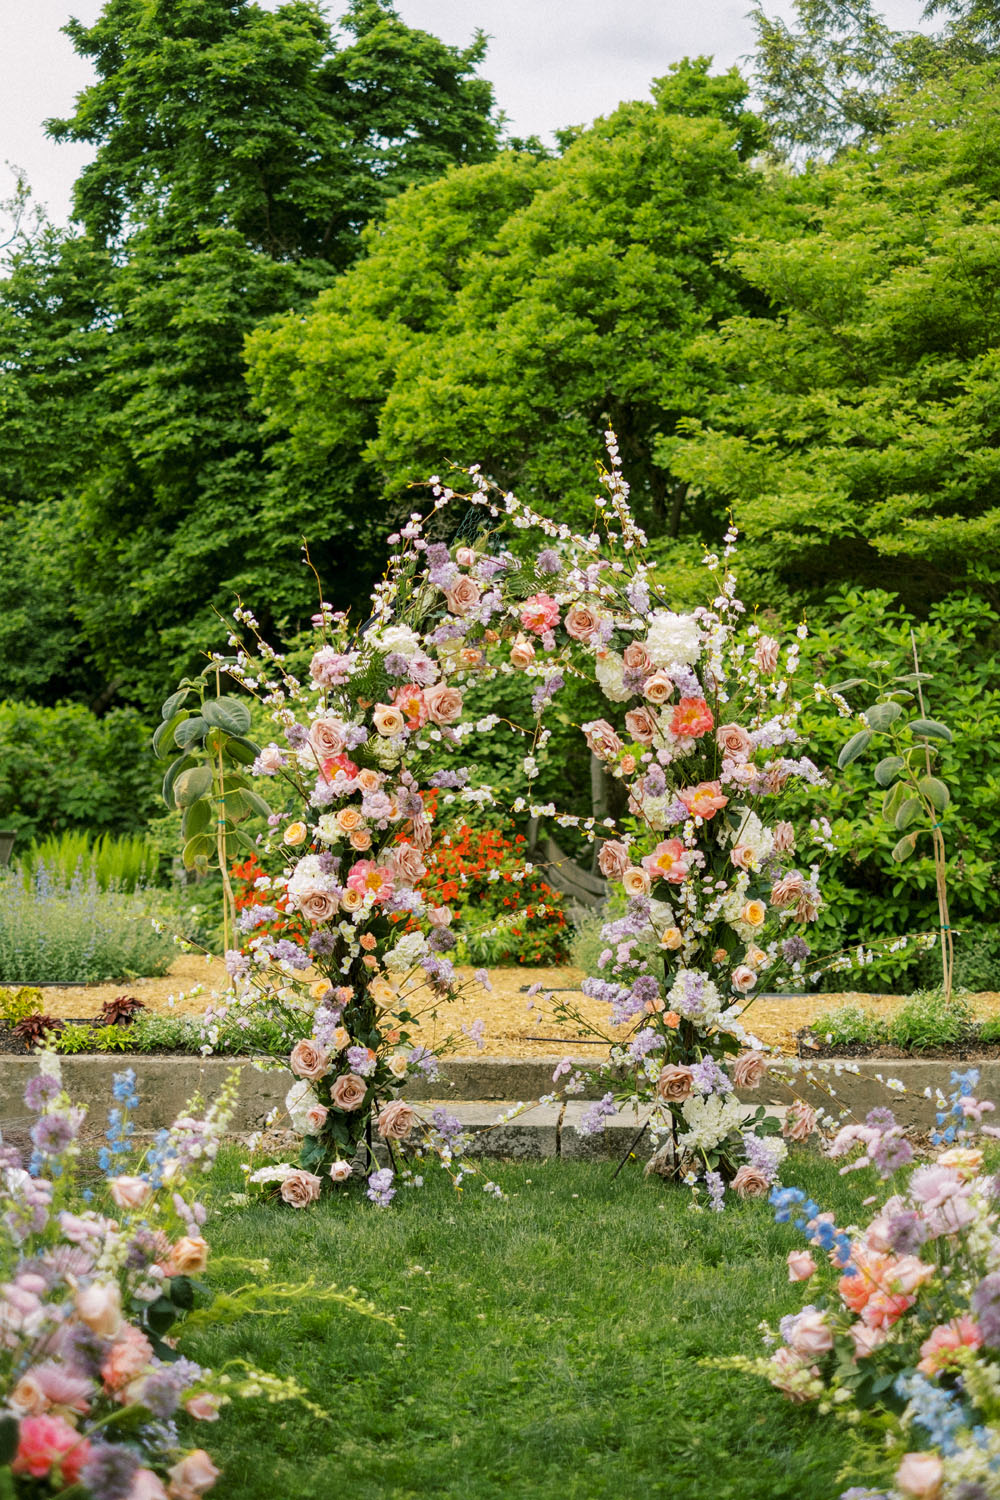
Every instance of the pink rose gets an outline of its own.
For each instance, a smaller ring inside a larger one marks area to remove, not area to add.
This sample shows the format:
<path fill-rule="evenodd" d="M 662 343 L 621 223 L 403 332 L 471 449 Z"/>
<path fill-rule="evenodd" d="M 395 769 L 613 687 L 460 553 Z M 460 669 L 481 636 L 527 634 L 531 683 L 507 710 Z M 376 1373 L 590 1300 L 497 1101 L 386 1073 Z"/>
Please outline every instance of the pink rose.
<path fill-rule="evenodd" d="M 567 633 L 573 638 L 582 642 L 588 641 L 599 629 L 599 620 L 594 611 L 588 606 L 581 603 L 574 603 L 566 613 L 564 624 Z"/>
<path fill-rule="evenodd" d="M 780 653 L 779 643 L 773 638 L 763 635 L 758 639 L 754 652 L 754 660 L 759 670 L 768 675 L 773 674 L 777 666 Z"/>
<path fill-rule="evenodd" d="M 965 1347 L 978 1348 L 983 1342 L 981 1331 L 974 1321 L 964 1314 L 946 1324 L 936 1326 L 920 1347 L 921 1359 L 917 1367 L 919 1371 L 927 1375 L 932 1375 L 954 1363 L 955 1352 Z"/>
<path fill-rule="evenodd" d="M 197 1449 L 188 1454 L 168 1471 L 168 1494 L 171 1500 L 196 1500 L 213 1486 L 221 1471 L 214 1465 L 209 1456 L 204 1450 Z"/>
<path fill-rule="evenodd" d="M 36 1479 L 46 1479 L 55 1466 L 59 1464 L 63 1485 L 71 1485 L 78 1482 L 81 1469 L 90 1457 L 90 1444 L 61 1416 L 40 1415 L 24 1418 L 19 1425 L 17 1453 L 11 1464 L 12 1473 L 28 1475 Z"/>
<path fill-rule="evenodd" d="M 474 550 L 468 547 L 460 546 L 455 550 L 455 561 L 461 567 L 472 567 L 476 560 L 476 555 Z"/>
<path fill-rule="evenodd" d="M 656 1087 L 657 1097 L 666 1102 L 678 1102 L 687 1098 L 691 1093 L 694 1076 L 691 1069 L 682 1065 L 666 1064 L 657 1078 Z"/>
<path fill-rule="evenodd" d="M 625 649 L 623 655 L 624 666 L 631 671 L 647 674 L 652 668 L 653 664 L 646 650 L 640 643 L 633 641 Z"/>
<path fill-rule="evenodd" d="M 462 575 L 451 588 L 445 590 L 445 597 L 450 612 L 456 616 L 463 617 L 467 615 L 479 605 L 481 597 L 480 587 L 472 578 Z"/>
<path fill-rule="evenodd" d="M 424 690 L 424 700 L 429 719 L 437 725 L 447 725 L 457 721 L 462 713 L 463 699 L 460 691 L 443 683 L 438 683 Z"/>
<path fill-rule="evenodd" d="M 904 1455 L 895 1475 L 895 1484 L 905 1494 L 917 1500 L 936 1500 L 941 1492 L 944 1474 L 942 1461 L 934 1452 L 912 1452 Z"/>
<path fill-rule="evenodd" d="M 331 1090 L 331 1098 L 334 1105 L 345 1112 L 353 1112 L 362 1106 L 367 1091 L 366 1080 L 351 1072 L 338 1076 Z"/>
<path fill-rule="evenodd" d="M 646 707 L 642 706 L 637 708 L 628 710 L 625 715 L 625 726 L 630 736 L 641 744 L 651 744 L 656 733 L 657 723 L 655 716 Z"/>
<path fill-rule="evenodd" d="M 731 1184 L 733 1190 L 740 1198 L 761 1197 L 766 1195 L 770 1186 L 769 1179 L 757 1168 L 748 1163 L 741 1166 L 736 1173 Z"/>
<path fill-rule="evenodd" d="M 773 832 L 774 849 L 778 852 L 787 852 L 793 850 L 795 846 L 795 832 L 792 824 L 787 821 L 782 821 L 775 825 Z"/>
<path fill-rule="evenodd" d="M 404 1140 L 409 1136 L 416 1122 L 417 1117 L 413 1109 L 403 1101 L 397 1099 L 384 1106 L 377 1119 L 377 1131 L 385 1140 Z"/>
<path fill-rule="evenodd" d="M 309 743 L 319 761 L 324 761 L 340 754 L 346 749 L 343 736 L 344 726 L 340 720 L 319 718 L 312 722 L 308 735 Z"/>
<path fill-rule="evenodd" d="M 883 1267 L 880 1280 L 882 1286 L 893 1293 L 909 1296 L 916 1292 L 920 1286 L 933 1277 L 935 1268 L 910 1253 L 895 1260 L 888 1260 Z"/>
<path fill-rule="evenodd" d="M 748 732 L 736 723 L 719 726 L 716 733 L 716 741 L 725 756 L 735 759 L 745 759 L 752 747 L 752 742 Z"/>
<path fill-rule="evenodd" d="M 331 1180 L 337 1183 L 342 1183 L 348 1180 L 352 1174 L 352 1167 L 350 1162 L 339 1159 L 330 1164 L 329 1173 Z"/>
<path fill-rule="evenodd" d="M 733 987 L 739 994 L 746 994 L 753 988 L 756 982 L 756 972 L 749 965 L 743 964 L 738 966 L 732 971 L 731 981 Z"/>
<path fill-rule="evenodd" d="M 109 1189 L 112 1197 L 117 1206 L 123 1209 L 139 1208 L 147 1202 L 152 1192 L 150 1184 L 141 1177 L 123 1175 L 109 1181 Z"/>
<path fill-rule="evenodd" d="M 221 1406 L 221 1398 L 208 1391 L 200 1393 L 184 1402 L 184 1409 L 194 1420 L 207 1421 L 213 1421 L 218 1420 Z"/>
<path fill-rule="evenodd" d="M 805 1359 L 813 1359 L 830 1351 L 833 1346 L 833 1332 L 826 1320 L 824 1313 L 814 1309 L 806 1309 L 798 1317 L 793 1324 L 787 1341 L 794 1352 Z"/>
<path fill-rule="evenodd" d="M 790 1282 L 796 1282 L 810 1279 L 816 1273 L 817 1264 L 808 1250 L 794 1250 L 789 1252 L 787 1257 L 788 1277 Z"/>
<path fill-rule="evenodd" d="M 283 1201 L 297 1209 L 303 1209 L 319 1198 L 321 1185 L 320 1177 L 303 1169 L 295 1169 L 280 1183 L 280 1195 Z"/>
<path fill-rule="evenodd" d="M 554 629 L 559 622 L 559 609 L 554 599 L 542 592 L 525 600 L 521 608 L 520 619 L 523 628 L 534 634 L 541 636 Z"/>
<path fill-rule="evenodd" d="M 168 1500 L 167 1492 L 158 1476 L 151 1470 L 147 1468 L 140 1468 L 134 1475 L 126 1500 Z"/>
<path fill-rule="evenodd" d="M 318 923 L 331 920 L 337 913 L 339 904 L 337 895 L 332 892 L 324 892 L 316 891 L 309 894 L 298 897 L 297 902 L 299 909 L 306 918 L 314 923 Z"/>
<path fill-rule="evenodd" d="M 121 1295 L 117 1283 L 105 1282 L 95 1282 L 87 1287 L 78 1289 L 75 1298 L 77 1315 L 83 1323 L 99 1336 L 110 1338 L 116 1335 L 122 1323 L 122 1312 Z"/>
<path fill-rule="evenodd" d="M 450 927 L 454 915 L 450 907 L 446 906 L 432 907 L 427 910 L 427 920 L 431 926 L 441 928 Z"/>
<path fill-rule="evenodd" d="M 732 848 L 729 858 L 736 867 L 749 871 L 755 868 L 756 861 L 754 853 L 750 846 L 739 843 Z"/>
<path fill-rule="evenodd" d="M 302 1039 L 294 1045 L 289 1058 L 289 1069 L 298 1077 L 313 1081 L 323 1078 L 330 1070 L 330 1061 L 326 1050 L 307 1039 Z"/>
<path fill-rule="evenodd" d="M 850 1325 L 848 1332 L 855 1346 L 855 1359 L 866 1358 L 886 1341 L 888 1334 L 886 1330 L 877 1328 L 872 1328 L 862 1322 Z"/>
<path fill-rule="evenodd" d="M 399 884 L 412 886 L 427 873 L 427 868 L 419 850 L 409 843 L 403 842 L 392 850 L 391 858 L 396 880 Z"/>
<path fill-rule="evenodd" d="M 602 843 L 598 856 L 598 865 L 601 872 L 608 880 L 620 880 L 629 866 L 629 855 L 626 846 L 620 841 L 609 839 Z"/>
<path fill-rule="evenodd" d="M 523 670 L 529 666 L 535 657 L 535 648 L 530 642 L 523 638 L 518 638 L 510 649 L 510 661 L 516 669 Z"/>
<path fill-rule="evenodd" d="M 793 870 L 774 883 L 771 893 L 771 905 L 779 909 L 790 905 L 797 900 L 801 894 L 804 883 L 802 875 L 797 871 Z"/>
<path fill-rule="evenodd" d="M 119 1391 L 132 1382 L 151 1362 L 153 1355 L 152 1346 L 147 1337 L 135 1326 L 125 1322 L 101 1365 L 101 1374 L 108 1391 Z"/>
<path fill-rule="evenodd" d="M 736 1088 L 755 1088 L 767 1073 L 767 1062 L 761 1054 L 756 1052 L 739 1054 L 732 1066 L 731 1073 L 733 1083 Z"/>
<path fill-rule="evenodd" d="M 306 1134 L 313 1135 L 320 1135 L 329 1113 L 328 1109 L 321 1104 L 316 1104 L 308 1109 L 305 1116 L 306 1126 Z"/>
<path fill-rule="evenodd" d="M 659 669 L 647 678 L 643 686 L 643 696 L 650 702 L 656 705 L 663 704 L 669 699 L 673 692 L 674 685 L 672 681 L 662 669 Z"/>
<path fill-rule="evenodd" d="M 612 759 L 622 748 L 622 742 L 613 727 L 606 721 L 602 719 L 583 725 L 587 745 L 592 752 L 602 759 Z"/>
<path fill-rule="evenodd" d="M 802 1142 L 808 1139 L 817 1129 L 817 1118 L 816 1111 L 802 1101 L 795 1101 L 788 1109 L 782 1128 L 782 1133 L 786 1138 L 795 1142 Z"/>

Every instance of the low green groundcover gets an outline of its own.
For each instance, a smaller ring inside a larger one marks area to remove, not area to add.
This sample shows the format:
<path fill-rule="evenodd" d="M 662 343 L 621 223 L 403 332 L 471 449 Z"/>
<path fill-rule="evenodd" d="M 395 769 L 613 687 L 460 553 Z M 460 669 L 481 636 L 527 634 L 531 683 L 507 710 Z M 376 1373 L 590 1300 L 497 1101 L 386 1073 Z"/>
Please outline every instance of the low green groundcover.
<path fill-rule="evenodd" d="M 220 1158 L 211 1236 L 214 1255 L 267 1256 L 275 1280 L 351 1283 L 398 1319 L 399 1332 L 365 1321 L 333 1320 L 306 1298 L 297 1312 L 192 1337 L 191 1355 L 212 1365 L 238 1355 L 301 1380 L 330 1413 L 329 1424 L 300 1409 L 240 1406 L 213 1430 L 213 1453 L 226 1470 L 214 1494 L 220 1500 L 350 1496 L 363 1500 L 494 1500 L 552 1495 L 564 1500 L 693 1495 L 720 1500 L 832 1500 L 853 1476 L 837 1481 L 852 1449 L 849 1431 L 740 1374 L 701 1365 L 710 1356 L 760 1352 L 758 1323 L 799 1308 L 802 1291 L 788 1285 L 784 1255 L 799 1239 L 762 1201 L 737 1205 L 720 1215 L 691 1213 L 689 1192 L 648 1180 L 632 1165 L 613 1181 L 611 1166 L 558 1161 L 490 1167 L 510 1198 L 497 1203 L 471 1179 L 462 1202 L 438 1175 L 422 1190 L 402 1190 L 389 1209 L 376 1209 L 356 1192 L 300 1212 L 270 1202 L 226 1210 L 227 1193 L 241 1189 L 240 1157 L 231 1152 Z M 846 1220 L 873 1187 L 868 1171 L 841 1180 L 834 1166 L 797 1150 L 786 1174 Z"/>

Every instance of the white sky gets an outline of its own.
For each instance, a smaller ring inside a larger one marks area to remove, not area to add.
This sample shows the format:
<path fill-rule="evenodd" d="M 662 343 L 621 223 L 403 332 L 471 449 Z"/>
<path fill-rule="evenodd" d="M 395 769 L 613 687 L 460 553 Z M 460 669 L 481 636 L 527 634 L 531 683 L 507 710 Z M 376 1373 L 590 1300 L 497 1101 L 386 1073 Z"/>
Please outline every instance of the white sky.
<path fill-rule="evenodd" d="M 492 38 L 483 73 L 494 82 L 497 98 L 515 133 L 547 136 L 558 126 L 586 123 L 613 108 L 622 99 L 646 96 L 650 79 L 666 72 L 670 63 L 687 55 L 712 54 L 719 70 L 739 61 L 752 49 L 753 35 L 745 14 L 750 0 L 395 0 L 405 22 L 429 30 L 453 44 L 466 44 L 478 26 Z M 100 13 L 102 0 L 0 0 L 0 159 L 24 169 L 34 193 L 57 223 L 68 218 L 72 182 L 90 154 L 87 147 L 54 144 L 43 133 L 44 119 L 70 113 L 76 93 L 90 82 L 91 71 L 59 29 L 72 14 L 89 25 Z M 885 0 L 881 8 L 892 26 L 916 28 L 923 0 Z M 790 0 L 770 0 L 767 11 L 790 18 L 794 10 Z M 7 195 L 12 177 L 5 170 L 0 178 L 0 198 Z M 264 0 L 267 9 L 274 9 L 279 0 Z"/>

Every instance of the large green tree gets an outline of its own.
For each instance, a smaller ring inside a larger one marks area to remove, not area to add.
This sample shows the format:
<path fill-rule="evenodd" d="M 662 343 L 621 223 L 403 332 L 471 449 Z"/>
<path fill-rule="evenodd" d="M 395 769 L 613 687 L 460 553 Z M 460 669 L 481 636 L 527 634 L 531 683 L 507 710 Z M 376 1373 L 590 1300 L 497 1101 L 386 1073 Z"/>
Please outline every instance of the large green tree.
<path fill-rule="evenodd" d="M 92 27 L 71 21 L 67 32 L 97 73 L 69 119 L 49 123 L 55 138 L 91 144 L 95 155 L 76 183 L 73 230 L 21 236 L 0 289 L 0 454 L 18 455 L 0 463 L 0 587 L 47 610 L 61 597 L 62 627 L 47 666 L 29 611 L 0 625 L 8 676 L 0 668 L 0 691 L 156 701 L 166 681 L 220 634 L 211 614 L 241 588 L 264 597 L 272 617 L 309 612 L 311 596 L 294 568 L 305 520 L 316 520 L 316 505 L 278 484 L 244 385 L 242 342 L 255 323 L 279 310 L 302 308 L 358 254 L 360 230 L 398 194 L 458 163 L 483 161 L 497 152 L 499 127 L 489 85 L 475 73 L 486 45 L 480 35 L 463 51 L 404 25 L 388 0 L 354 0 L 337 32 L 312 0 L 288 0 L 272 12 L 246 0 L 109 0 Z M 368 570 L 343 546 L 351 496 L 328 484 L 320 524 L 307 527 L 322 561 L 351 589 Z M 31 555 L 31 542 L 45 536 L 45 556 Z"/>
<path fill-rule="evenodd" d="M 618 431 L 638 513 L 654 532 L 669 536 L 698 525 L 670 459 L 679 418 L 702 408 L 702 376 L 688 354 L 694 337 L 759 299 L 718 259 L 765 201 L 779 204 L 783 192 L 748 164 L 760 140 L 759 122 L 745 109 L 746 85 L 735 71 L 714 78 L 703 59 L 681 65 L 653 85 L 654 102 L 630 102 L 572 138 L 558 161 L 510 154 L 488 165 L 452 172 L 439 182 L 401 196 L 365 237 L 367 254 L 317 300 L 306 316 L 288 316 L 253 334 L 248 344 L 251 385 L 277 439 L 285 433 L 288 474 L 308 483 L 323 464 L 349 474 L 358 494 L 382 493 L 392 502 L 448 463 L 480 463 L 498 482 L 578 522 L 590 516 L 602 429 L 610 423 Z"/>
<path fill-rule="evenodd" d="M 1000 264 L 1000 64 L 989 63 L 951 76 L 909 97 L 905 124 L 803 181 L 801 218 L 796 232 L 749 236 L 730 263 L 771 305 L 773 317 L 731 319 L 700 345 L 715 393 L 674 454 L 677 471 L 715 503 L 731 502 L 749 537 L 750 555 L 778 589 L 822 599 L 839 582 L 885 586 L 919 611 L 946 595 L 964 591 L 1000 604 Z"/>

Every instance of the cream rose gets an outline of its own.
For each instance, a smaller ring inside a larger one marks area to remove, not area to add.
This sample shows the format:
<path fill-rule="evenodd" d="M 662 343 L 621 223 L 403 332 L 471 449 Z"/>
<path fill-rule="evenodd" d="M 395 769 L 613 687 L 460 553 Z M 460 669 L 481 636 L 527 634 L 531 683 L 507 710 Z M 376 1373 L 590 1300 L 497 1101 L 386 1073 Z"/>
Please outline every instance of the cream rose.
<path fill-rule="evenodd" d="M 359 771 L 357 778 L 358 783 L 363 792 L 373 792 L 381 786 L 383 778 L 382 774 L 370 768 L 364 768 Z"/>
<path fill-rule="evenodd" d="M 671 951 L 676 951 L 683 945 L 683 936 L 679 928 L 675 926 L 671 926 L 665 929 L 660 939 L 661 946 Z"/>
<path fill-rule="evenodd" d="M 684 1100 L 691 1094 L 694 1076 L 691 1069 L 682 1065 L 667 1064 L 661 1071 L 656 1081 L 656 1092 L 659 1098 L 666 1102 L 678 1102 Z"/>
<path fill-rule="evenodd" d="M 406 1078 L 408 1071 L 408 1056 L 404 1053 L 393 1053 L 388 1059 L 387 1065 L 394 1078 L 400 1081 Z"/>
<path fill-rule="evenodd" d="M 637 866 L 630 866 L 623 873 L 621 880 L 626 893 L 631 896 L 639 896 L 648 894 L 650 887 L 650 876 L 646 870 Z"/>
<path fill-rule="evenodd" d="M 332 1181 L 339 1183 L 347 1181 L 350 1177 L 352 1173 L 351 1163 L 344 1160 L 337 1160 L 330 1164 L 329 1173 Z"/>
<path fill-rule="evenodd" d="M 401 734 L 405 727 L 405 718 L 400 709 L 393 705 L 377 704 L 373 711 L 372 717 L 377 733 L 387 739 Z"/>
<path fill-rule="evenodd" d="M 297 1209 L 305 1208 L 320 1197 L 321 1179 L 316 1175 L 303 1169 L 294 1169 L 282 1182 L 279 1189 L 282 1200 Z"/>
<path fill-rule="evenodd" d="M 109 1189 L 113 1200 L 120 1209 L 131 1209 L 142 1207 L 150 1198 L 152 1191 L 151 1185 L 141 1177 L 123 1175 L 109 1181 Z"/>
<path fill-rule="evenodd" d="M 349 834 L 364 825 L 364 819 L 358 808 L 354 806 L 344 806 L 335 814 L 335 824 L 342 833 Z"/>
<path fill-rule="evenodd" d="M 598 866 L 601 872 L 607 879 L 618 880 L 622 878 L 625 872 L 629 867 L 629 855 L 627 847 L 618 840 L 608 839 L 602 843 L 598 856 Z"/>
<path fill-rule="evenodd" d="M 463 698 L 459 690 L 444 683 L 438 683 L 424 690 L 424 699 L 430 721 L 439 725 L 448 725 L 458 720 L 462 712 Z"/>
<path fill-rule="evenodd" d="M 349 841 L 351 848 L 357 852 L 365 852 L 371 848 L 372 842 L 371 835 L 366 828 L 360 828 L 351 832 L 349 836 Z"/>
<path fill-rule="evenodd" d="M 408 1137 L 416 1123 L 417 1117 L 415 1111 L 402 1100 L 395 1100 L 384 1106 L 377 1119 L 377 1131 L 386 1140 L 403 1140 Z"/>
<path fill-rule="evenodd" d="M 284 842 L 290 846 L 296 846 L 302 843 L 306 839 L 308 831 L 305 822 L 297 821 L 288 825 L 285 829 L 283 835 Z"/>
<path fill-rule="evenodd" d="M 309 1040 L 301 1039 L 294 1046 L 290 1054 L 289 1063 L 290 1070 L 297 1076 L 313 1082 L 325 1076 L 330 1070 L 330 1061 L 326 1051 Z"/>
<path fill-rule="evenodd" d="M 341 892 L 339 904 L 343 912 L 352 913 L 358 911 L 364 903 L 363 893 L 355 889 L 348 887 Z"/>
<path fill-rule="evenodd" d="M 334 1105 L 345 1112 L 352 1112 L 362 1107 L 367 1091 L 366 1080 L 351 1072 L 338 1076 L 331 1090 L 331 1098 Z"/>
<path fill-rule="evenodd" d="M 657 670 L 646 681 L 643 687 L 643 695 L 650 702 L 657 705 L 664 703 L 669 699 L 673 692 L 674 685 L 671 679 L 661 670 Z"/>
<path fill-rule="evenodd" d="M 754 899 L 745 903 L 740 913 L 741 919 L 748 926 L 758 928 L 764 924 L 766 917 L 766 905 L 758 899 Z"/>
<path fill-rule="evenodd" d="M 89 1286 L 76 1290 L 75 1305 L 79 1319 L 96 1334 L 102 1337 L 114 1338 L 122 1324 L 122 1307 L 120 1290 L 116 1282 L 93 1282 Z"/>
<path fill-rule="evenodd" d="M 510 661 L 517 670 L 525 670 L 535 658 L 535 648 L 531 643 L 522 637 L 518 637 L 511 648 L 510 653 Z"/>

